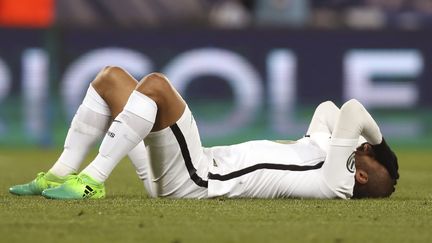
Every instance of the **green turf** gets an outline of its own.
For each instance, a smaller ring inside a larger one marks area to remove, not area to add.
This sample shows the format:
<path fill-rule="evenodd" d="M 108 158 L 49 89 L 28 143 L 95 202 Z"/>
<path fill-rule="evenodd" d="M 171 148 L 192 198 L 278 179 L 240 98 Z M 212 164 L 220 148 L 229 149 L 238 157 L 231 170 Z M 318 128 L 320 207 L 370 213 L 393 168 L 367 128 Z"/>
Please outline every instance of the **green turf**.
<path fill-rule="evenodd" d="M 298 199 L 280 200 L 227 199 L 191 200 L 148 199 L 129 162 L 123 161 L 107 182 L 107 199 L 92 201 L 56 201 L 44 199 L 40 197 L 20 197 L 9 195 L 7 189 L 12 184 L 26 182 L 33 178 L 38 171 L 48 169 L 57 156 L 59 151 L 45 150 L 0 150 L 0 242 L 177 242 L 330 242 L 432 242 L 432 163 L 430 159 L 432 152 L 399 150 L 401 179 L 396 192 L 392 198 L 383 200 L 302 200 Z"/>

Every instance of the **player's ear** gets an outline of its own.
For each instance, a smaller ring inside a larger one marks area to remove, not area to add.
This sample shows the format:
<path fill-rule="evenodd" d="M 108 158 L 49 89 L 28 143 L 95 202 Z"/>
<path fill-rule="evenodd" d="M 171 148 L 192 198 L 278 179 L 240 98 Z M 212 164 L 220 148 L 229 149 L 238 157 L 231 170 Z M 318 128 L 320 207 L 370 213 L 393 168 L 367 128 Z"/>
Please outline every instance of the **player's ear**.
<path fill-rule="evenodd" d="M 355 174 L 355 178 L 358 183 L 362 184 L 366 184 L 368 181 L 368 176 L 367 172 L 361 169 L 357 169 Z"/>

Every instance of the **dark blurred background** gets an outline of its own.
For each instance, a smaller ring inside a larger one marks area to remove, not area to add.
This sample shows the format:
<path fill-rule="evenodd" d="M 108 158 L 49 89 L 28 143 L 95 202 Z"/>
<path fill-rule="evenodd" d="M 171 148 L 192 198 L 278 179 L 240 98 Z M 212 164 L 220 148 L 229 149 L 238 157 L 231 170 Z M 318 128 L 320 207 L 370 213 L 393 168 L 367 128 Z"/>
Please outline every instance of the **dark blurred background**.
<path fill-rule="evenodd" d="M 351 98 L 357 98 L 369 108 L 382 127 L 384 135 L 400 146 L 429 148 L 432 143 L 432 82 L 432 0 L 175 0 L 0 0 L 0 147 L 61 146 L 70 121 L 92 79 L 101 68 L 107 65 L 121 65 L 138 79 L 152 71 L 164 72 L 190 104 L 198 122 L 205 145 L 239 142 L 250 139 L 296 139 L 305 132 L 315 106 L 325 100 L 333 100 L 339 105 Z"/>

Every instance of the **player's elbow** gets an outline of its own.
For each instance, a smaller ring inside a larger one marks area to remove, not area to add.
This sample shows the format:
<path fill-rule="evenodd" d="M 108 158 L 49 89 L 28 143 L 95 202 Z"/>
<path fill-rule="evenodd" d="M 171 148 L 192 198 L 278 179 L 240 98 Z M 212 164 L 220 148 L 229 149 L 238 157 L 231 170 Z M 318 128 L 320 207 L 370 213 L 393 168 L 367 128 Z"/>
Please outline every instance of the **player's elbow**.
<path fill-rule="evenodd" d="M 344 108 L 345 106 L 345 109 L 349 108 L 351 109 L 360 107 L 364 107 L 363 106 L 357 99 L 351 99 L 346 102 L 345 102 L 341 108 Z"/>
<path fill-rule="evenodd" d="M 354 116 L 362 113 L 365 109 L 363 105 L 357 100 L 355 99 L 351 99 L 343 104 L 341 108 L 341 112 L 344 114 L 354 115 L 352 116 Z"/>
<path fill-rule="evenodd" d="M 317 109 L 321 110 L 328 111 L 338 110 L 338 108 L 332 101 L 328 100 L 323 102 L 318 105 Z"/>

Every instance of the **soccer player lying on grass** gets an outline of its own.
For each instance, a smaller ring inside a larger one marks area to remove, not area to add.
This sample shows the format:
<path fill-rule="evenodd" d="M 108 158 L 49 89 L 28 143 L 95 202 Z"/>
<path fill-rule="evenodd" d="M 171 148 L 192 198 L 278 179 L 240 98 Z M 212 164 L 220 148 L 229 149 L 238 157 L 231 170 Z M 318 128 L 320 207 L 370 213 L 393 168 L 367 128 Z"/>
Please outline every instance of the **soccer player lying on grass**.
<path fill-rule="evenodd" d="M 399 177 L 397 159 L 382 136 L 377 124 L 363 106 L 357 100 L 350 100 L 343 105 L 340 110 L 331 102 L 324 102 L 317 107 L 305 137 L 294 142 L 285 143 L 265 140 L 247 142 L 235 145 L 206 148 L 202 147 L 196 123 L 187 105 L 164 75 L 156 73 L 149 74 L 138 83 L 123 69 L 116 67 L 107 67 L 99 73 L 91 85 L 83 103 L 87 110 L 87 121 L 92 121 L 96 124 L 97 117 L 107 113 L 107 106 L 115 118 L 111 124 L 103 140 L 96 158 L 79 175 L 73 175 L 77 167 L 68 164 L 68 160 L 62 160 L 62 167 L 74 169 L 60 175 L 54 170 L 59 162 L 54 165 L 50 172 L 35 179 L 31 184 L 42 185 L 38 189 L 45 198 L 64 199 L 102 198 L 105 194 L 104 182 L 121 159 L 144 139 L 149 157 L 152 184 L 152 195 L 161 197 L 182 198 L 210 198 L 219 196 L 234 197 L 273 198 L 298 197 L 307 198 L 342 198 L 387 197 L 391 195 Z M 14 194 L 20 194 L 20 188 L 31 187 L 26 184 L 13 187 L 9 190 Z M 54 186 L 64 181 L 60 186 L 49 188 L 52 179 Z M 83 144 L 84 150 L 88 150 L 88 144 Z M 89 98 L 90 94 L 94 96 L 91 103 Z M 37 183 L 42 179 L 45 183 Z"/>

